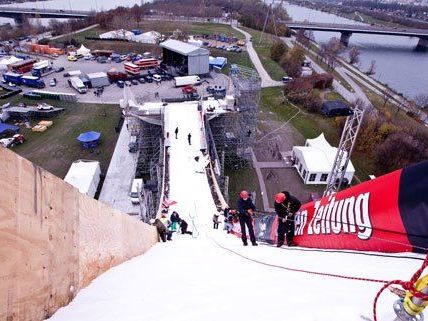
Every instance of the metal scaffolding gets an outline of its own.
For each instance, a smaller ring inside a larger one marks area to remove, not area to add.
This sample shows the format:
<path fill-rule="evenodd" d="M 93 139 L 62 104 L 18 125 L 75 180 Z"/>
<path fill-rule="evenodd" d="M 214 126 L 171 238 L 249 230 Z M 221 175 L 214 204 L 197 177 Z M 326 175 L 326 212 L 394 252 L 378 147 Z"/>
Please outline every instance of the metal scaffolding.
<path fill-rule="evenodd" d="M 208 122 L 210 134 L 214 142 L 216 149 L 216 155 L 210 155 L 220 162 L 222 173 L 225 167 L 230 168 L 240 168 L 248 166 L 251 160 L 251 148 L 255 142 L 257 123 L 258 106 L 260 98 L 261 80 L 256 71 L 247 67 L 239 66 L 232 66 L 230 75 L 234 88 L 235 103 L 234 110 L 213 119 Z"/>
<path fill-rule="evenodd" d="M 326 188 L 324 192 L 324 196 L 327 196 L 335 192 L 339 191 L 344 182 L 344 178 L 350 159 L 358 134 L 364 116 L 365 108 L 362 104 L 357 102 L 353 110 L 353 115 L 347 117 L 338 148 L 332 170 L 329 175 Z"/>

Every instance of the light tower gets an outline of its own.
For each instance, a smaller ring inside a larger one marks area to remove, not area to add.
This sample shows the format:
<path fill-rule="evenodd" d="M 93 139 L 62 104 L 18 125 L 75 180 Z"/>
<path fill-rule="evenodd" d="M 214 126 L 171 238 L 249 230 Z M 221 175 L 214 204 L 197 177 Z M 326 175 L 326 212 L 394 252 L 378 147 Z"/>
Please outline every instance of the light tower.
<path fill-rule="evenodd" d="M 352 151 L 353 151 L 355 144 L 361 125 L 365 111 L 365 107 L 361 101 L 356 101 L 355 106 L 353 110 L 353 114 L 347 117 L 335 158 L 332 169 L 329 175 L 326 188 L 324 192 L 323 196 L 327 196 L 338 191 L 343 183 L 345 173 L 349 163 Z"/>

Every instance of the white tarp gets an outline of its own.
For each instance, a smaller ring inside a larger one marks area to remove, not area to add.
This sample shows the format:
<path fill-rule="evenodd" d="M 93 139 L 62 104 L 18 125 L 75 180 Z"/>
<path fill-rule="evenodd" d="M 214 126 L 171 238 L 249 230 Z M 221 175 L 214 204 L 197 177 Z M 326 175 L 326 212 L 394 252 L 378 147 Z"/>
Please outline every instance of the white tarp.
<path fill-rule="evenodd" d="M 79 189 L 79 193 L 80 192 L 89 196 L 94 197 L 97 190 L 100 179 L 101 170 L 100 169 L 100 164 L 98 161 L 86 160 L 78 160 L 73 162 L 69 170 L 64 179 L 64 180 L 73 186 Z"/>
<path fill-rule="evenodd" d="M 134 36 L 134 34 L 130 31 L 128 31 L 124 29 L 120 29 L 118 30 L 110 31 L 99 35 L 100 38 L 105 39 L 113 38 L 114 39 L 122 39 L 133 40 Z"/>
<path fill-rule="evenodd" d="M 151 44 L 156 44 L 159 39 L 160 39 L 161 35 L 161 34 L 155 31 L 150 31 L 138 35 L 134 35 L 133 40 L 137 42 Z"/>

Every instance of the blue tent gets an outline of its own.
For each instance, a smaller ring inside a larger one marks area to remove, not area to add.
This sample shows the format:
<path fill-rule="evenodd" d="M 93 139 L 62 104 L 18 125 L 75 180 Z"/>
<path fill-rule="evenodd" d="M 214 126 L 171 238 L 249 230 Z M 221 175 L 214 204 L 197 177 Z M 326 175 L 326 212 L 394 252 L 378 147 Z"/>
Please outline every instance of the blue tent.
<path fill-rule="evenodd" d="M 19 129 L 21 129 L 17 126 L 7 124 L 3 123 L 0 123 L 0 136 L 8 131 L 13 131 L 15 133 L 19 132 Z"/>
<path fill-rule="evenodd" d="M 93 131 L 89 131 L 79 135 L 77 138 L 78 141 L 81 142 L 83 147 L 86 148 L 93 148 L 98 146 L 100 137 L 102 135 L 98 132 Z"/>

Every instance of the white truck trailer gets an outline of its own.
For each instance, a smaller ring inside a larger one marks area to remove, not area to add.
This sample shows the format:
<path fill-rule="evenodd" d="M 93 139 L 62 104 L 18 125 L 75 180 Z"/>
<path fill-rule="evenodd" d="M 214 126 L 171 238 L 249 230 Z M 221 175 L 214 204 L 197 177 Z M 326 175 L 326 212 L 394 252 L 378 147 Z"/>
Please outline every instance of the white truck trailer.
<path fill-rule="evenodd" d="M 200 77 L 196 75 L 195 76 L 191 76 L 177 77 L 174 78 L 175 83 L 175 87 L 185 86 L 190 85 L 196 85 L 200 83 Z"/>

